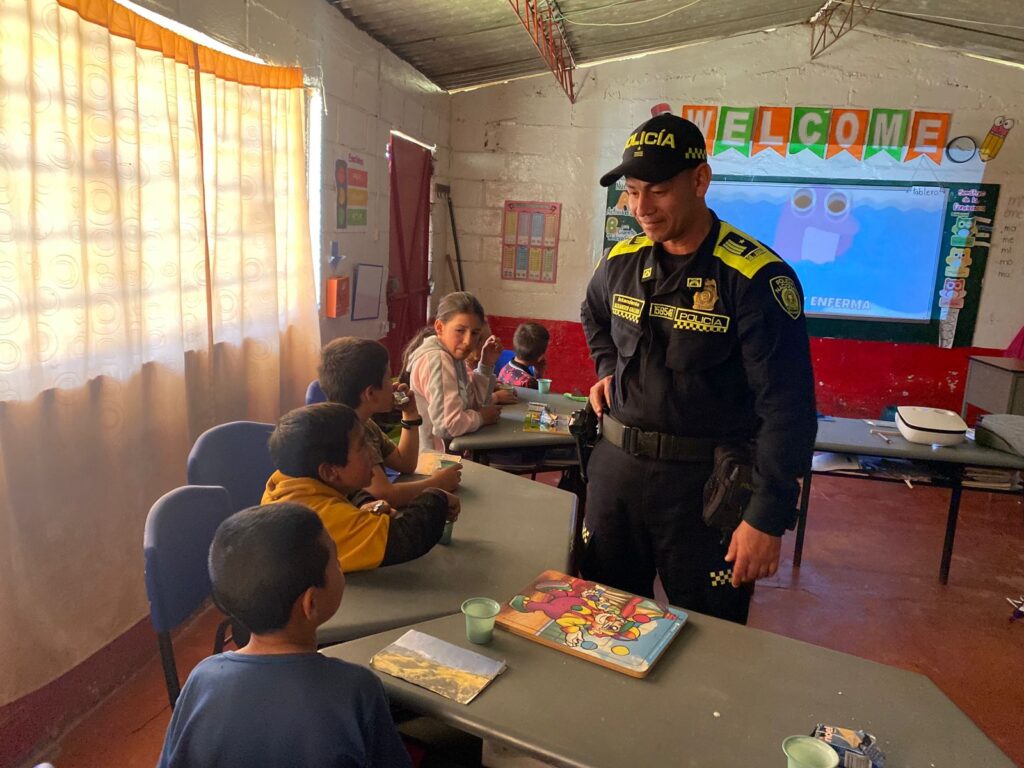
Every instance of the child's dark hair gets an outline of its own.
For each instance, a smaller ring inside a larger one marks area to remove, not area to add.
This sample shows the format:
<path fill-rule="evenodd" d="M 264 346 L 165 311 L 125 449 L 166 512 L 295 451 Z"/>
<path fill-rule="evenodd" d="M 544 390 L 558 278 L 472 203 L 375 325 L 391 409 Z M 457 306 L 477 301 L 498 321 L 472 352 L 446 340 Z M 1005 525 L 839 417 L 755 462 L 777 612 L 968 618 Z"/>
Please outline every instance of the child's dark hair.
<path fill-rule="evenodd" d="M 387 349 L 377 341 L 353 337 L 341 337 L 331 341 L 322 350 L 318 373 L 319 383 L 328 400 L 355 408 L 359 406 L 362 392 L 370 386 L 379 387 L 388 370 L 389 356 Z"/>
<path fill-rule="evenodd" d="M 348 406 L 338 403 L 317 403 L 292 410 L 281 417 L 268 442 L 269 451 L 277 469 L 289 476 L 319 479 L 319 467 L 323 462 L 343 466 L 348 464 L 349 436 L 360 421 L 355 411 Z"/>
<path fill-rule="evenodd" d="M 487 321 L 483 307 L 476 297 L 467 292 L 453 292 L 442 298 L 438 305 L 436 319 L 446 323 L 459 314 L 474 314 L 483 322 Z"/>
<path fill-rule="evenodd" d="M 295 602 L 309 587 L 323 587 L 330 551 L 322 540 L 323 524 L 317 515 L 307 507 L 293 503 L 279 503 L 248 508 L 230 516 L 218 527 L 209 552 L 208 564 L 214 602 L 220 609 L 240 622 L 254 634 L 264 634 L 281 629 L 288 623 Z"/>
<path fill-rule="evenodd" d="M 436 335 L 436 332 L 432 324 L 423 327 L 412 337 L 405 347 L 402 354 L 402 368 L 399 379 L 402 383 L 409 384 L 409 360 L 413 352 L 418 349 L 426 338 Z"/>
<path fill-rule="evenodd" d="M 531 364 L 537 362 L 546 352 L 550 338 L 549 332 L 543 325 L 536 323 L 523 323 L 518 326 L 513 336 L 513 344 L 517 358 L 523 362 Z"/>

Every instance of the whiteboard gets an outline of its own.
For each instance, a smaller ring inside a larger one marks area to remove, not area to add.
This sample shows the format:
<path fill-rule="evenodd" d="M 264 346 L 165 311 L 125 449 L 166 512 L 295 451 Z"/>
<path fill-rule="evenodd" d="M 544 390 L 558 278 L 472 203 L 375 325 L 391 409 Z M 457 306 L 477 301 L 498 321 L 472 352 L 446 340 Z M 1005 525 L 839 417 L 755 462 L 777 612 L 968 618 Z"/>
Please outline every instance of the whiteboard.
<path fill-rule="evenodd" d="M 377 319 L 380 314 L 380 306 L 384 269 L 382 265 L 366 264 L 356 264 L 351 320 Z"/>

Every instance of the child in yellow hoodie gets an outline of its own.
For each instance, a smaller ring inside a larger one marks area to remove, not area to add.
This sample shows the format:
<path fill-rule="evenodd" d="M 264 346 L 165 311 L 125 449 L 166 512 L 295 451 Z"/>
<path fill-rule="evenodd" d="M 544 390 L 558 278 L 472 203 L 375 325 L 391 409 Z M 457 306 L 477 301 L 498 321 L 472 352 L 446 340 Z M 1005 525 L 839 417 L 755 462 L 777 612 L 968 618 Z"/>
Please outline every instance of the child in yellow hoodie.
<path fill-rule="evenodd" d="M 354 410 L 339 403 L 320 403 L 296 409 L 282 416 L 269 440 L 269 449 L 277 469 L 268 481 L 261 503 L 291 502 L 304 505 L 316 512 L 337 547 L 339 560 L 345 572 L 365 570 L 415 559 L 430 550 L 441 538 L 446 521 L 456 519 L 460 511 L 459 498 L 438 488 L 427 489 L 401 510 L 395 511 L 383 500 L 357 507 L 348 499 L 349 495 L 370 484 L 372 467 L 363 424 Z"/>

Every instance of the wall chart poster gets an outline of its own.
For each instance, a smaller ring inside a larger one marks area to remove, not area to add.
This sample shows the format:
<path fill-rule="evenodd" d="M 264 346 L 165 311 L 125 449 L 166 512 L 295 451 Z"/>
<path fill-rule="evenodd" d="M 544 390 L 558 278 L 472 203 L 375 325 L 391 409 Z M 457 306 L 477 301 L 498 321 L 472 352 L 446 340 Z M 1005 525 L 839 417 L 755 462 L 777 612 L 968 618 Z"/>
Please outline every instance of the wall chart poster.
<path fill-rule="evenodd" d="M 505 201 L 503 214 L 501 268 L 501 279 L 551 283 L 557 282 L 557 255 L 560 225 L 561 204 L 550 202 Z"/>
<path fill-rule="evenodd" d="M 368 174 L 364 157 L 356 153 L 344 151 L 335 164 L 336 204 L 336 228 L 340 230 L 353 231 L 363 231 L 367 228 L 368 194 Z"/>

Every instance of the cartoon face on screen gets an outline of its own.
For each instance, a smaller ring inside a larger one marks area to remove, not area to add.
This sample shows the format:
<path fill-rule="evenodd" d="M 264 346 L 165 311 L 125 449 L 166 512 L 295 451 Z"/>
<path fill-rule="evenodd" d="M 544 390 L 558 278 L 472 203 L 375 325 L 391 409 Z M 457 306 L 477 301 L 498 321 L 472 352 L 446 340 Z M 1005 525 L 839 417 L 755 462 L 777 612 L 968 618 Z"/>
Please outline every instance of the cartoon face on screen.
<path fill-rule="evenodd" d="M 825 186 L 805 186 L 794 190 L 779 219 L 772 248 L 784 254 L 791 263 L 802 261 L 818 264 L 825 264 L 833 262 L 849 249 L 856 234 L 859 230 L 859 225 L 852 212 L 852 192 L 848 189 L 838 189 Z"/>

